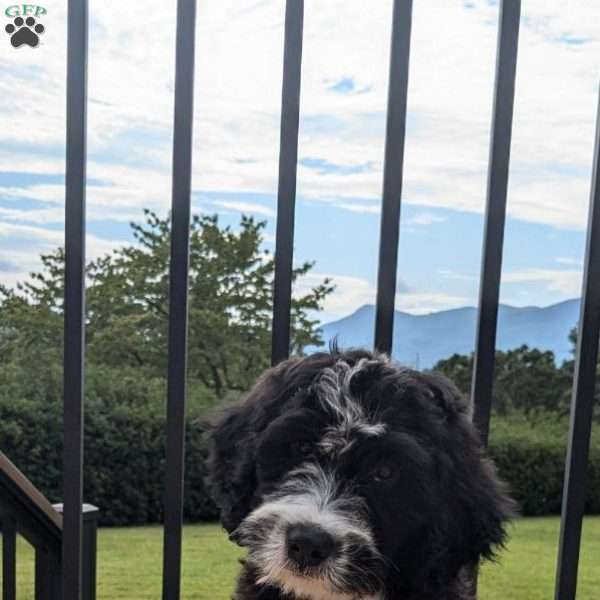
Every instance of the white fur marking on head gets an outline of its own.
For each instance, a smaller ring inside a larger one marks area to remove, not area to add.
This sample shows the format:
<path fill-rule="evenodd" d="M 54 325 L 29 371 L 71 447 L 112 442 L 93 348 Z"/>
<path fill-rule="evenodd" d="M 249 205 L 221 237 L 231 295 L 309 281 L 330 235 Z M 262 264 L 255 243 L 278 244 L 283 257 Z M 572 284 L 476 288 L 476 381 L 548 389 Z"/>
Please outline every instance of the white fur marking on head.
<path fill-rule="evenodd" d="M 359 498 L 353 499 L 354 509 L 351 513 L 341 508 L 347 508 L 348 500 L 343 497 L 337 498 L 337 485 L 332 474 L 326 472 L 316 464 L 308 463 L 290 473 L 288 481 L 284 482 L 273 499 L 268 499 L 247 517 L 246 522 L 250 523 L 276 516 L 278 524 L 284 527 L 297 523 L 310 523 L 318 526 L 338 539 L 350 534 L 362 540 L 366 544 L 373 544 L 373 536 L 359 515 L 363 503 Z"/>
<path fill-rule="evenodd" d="M 386 432 L 386 424 L 370 422 L 359 400 L 350 393 L 352 378 L 363 369 L 374 364 L 380 364 L 380 360 L 370 360 L 363 358 L 352 367 L 346 362 L 341 360 L 337 361 L 334 367 L 324 369 L 320 375 L 315 388 L 320 399 L 325 405 L 337 417 L 337 424 L 333 427 L 328 428 L 319 445 L 323 452 L 330 454 L 336 453 L 340 454 L 351 448 L 354 442 L 353 438 L 356 433 L 360 433 L 365 436 L 379 437 Z"/>

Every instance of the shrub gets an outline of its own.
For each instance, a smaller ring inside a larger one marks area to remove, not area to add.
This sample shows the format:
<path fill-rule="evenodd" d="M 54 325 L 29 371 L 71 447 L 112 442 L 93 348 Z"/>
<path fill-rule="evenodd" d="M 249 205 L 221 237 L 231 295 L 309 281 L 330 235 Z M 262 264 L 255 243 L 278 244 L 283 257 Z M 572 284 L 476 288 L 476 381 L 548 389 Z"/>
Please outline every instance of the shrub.
<path fill-rule="evenodd" d="M 121 377 L 111 383 L 109 373 L 95 372 L 87 380 L 91 384 L 95 378 L 104 380 L 93 384 L 96 392 L 88 395 L 86 410 L 85 455 L 85 500 L 100 507 L 102 525 L 128 525 L 160 522 L 162 518 L 165 455 L 164 380 L 137 380 Z M 503 479 L 507 481 L 520 505 L 522 515 L 539 515 L 560 513 L 567 433 L 567 422 L 548 417 L 532 423 L 518 416 L 493 418 L 489 450 Z M 58 399 L 38 398 L 16 401 L 0 391 L 0 447 L 53 502 L 61 501 L 62 423 L 62 405 Z M 207 444 L 207 433 L 197 419 L 189 418 L 186 431 L 187 452 L 184 514 L 187 521 L 215 520 L 219 514 L 205 487 Z M 600 513 L 600 436 L 596 433 L 593 439 L 589 463 L 586 509 L 589 513 Z"/>
<path fill-rule="evenodd" d="M 566 455 L 568 425 L 567 421 L 548 414 L 532 422 L 518 415 L 513 415 L 508 417 L 493 418 L 489 452 L 496 464 L 500 475 L 509 485 L 513 495 L 519 501 L 521 514 L 525 516 L 534 516 L 560 513 L 561 507 Z M 587 513 L 600 514 L 600 436 L 595 431 L 592 440 L 587 475 L 587 490 L 585 506 Z"/>
<path fill-rule="evenodd" d="M 164 396 L 164 381 L 137 381 L 124 379 L 111 383 L 105 378 L 103 386 L 97 382 L 92 386 L 95 392 L 88 395 L 86 406 L 84 499 L 101 509 L 101 524 L 106 525 L 127 525 L 160 522 L 162 517 L 165 462 L 165 426 L 164 403 L 156 399 Z M 62 500 L 62 403 L 56 399 L 15 400 L 0 393 L 0 448 L 53 503 Z M 189 418 L 186 429 L 186 478 L 184 516 L 189 521 L 214 520 L 219 515 L 204 485 L 207 446 L 205 431 L 199 421 Z M 90 379 L 100 378 L 109 374 L 95 373 Z"/>

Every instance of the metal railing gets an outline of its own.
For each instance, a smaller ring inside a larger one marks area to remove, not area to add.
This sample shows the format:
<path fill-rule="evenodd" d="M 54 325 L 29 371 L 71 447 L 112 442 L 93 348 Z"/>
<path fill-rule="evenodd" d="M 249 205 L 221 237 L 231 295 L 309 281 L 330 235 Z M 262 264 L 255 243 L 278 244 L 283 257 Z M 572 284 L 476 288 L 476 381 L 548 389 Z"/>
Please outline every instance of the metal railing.
<path fill-rule="evenodd" d="M 0 530 L 2 534 L 2 588 L 3 600 L 15 600 L 17 596 L 16 566 L 17 562 L 17 534 L 21 535 L 35 550 L 35 600 L 62 600 L 61 574 L 63 529 L 62 505 L 52 505 L 45 498 L 2 452 L 0 452 Z M 97 528 L 99 511 L 95 506 L 83 505 L 82 552 L 82 600 L 96 600 L 96 548 Z"/>
<path fill-rule="evenodd" d="M 69 0 L 68 84 L 66 210 L 65 389 L 64 520 L 62 554 L 62 599 L 82 600 L 82 539 L 83 419 L 85 212 L 87 25 L 88 0 Z M 166 489 L 164 537 L 163 600 L 180 599 L 185 400 L 186 396 L 188 243 L 190 224 L 195 16 L 196 0 L 178 0 L 173 166 L 172 224 L 169 336 Z M 485 442 L 488 435 L 491 410 L 500 279 L 504 231 L 520 17 L 520 0 L 501 1 L 483 250 L 473 382 L 474 420 Z M 578 341 L 557 575 L 556 600 L 575 599 L 584 502 L 585 473 L 589 449 L 600 319 L 600 200 L 599 181 L 600 111 L 599 107 L 579 334 Z M 389 354 L 392 344 L 404 154 L 412 8 L 412 0 L 394 0 L 376 306 L 375 347 Z M 272 363 L 287 358 L 290 345 L 290 319 L 304 5 L 303 0 L 287 0 L 286 7 L 274 293 L 274 315 L 272 331 Z"/>

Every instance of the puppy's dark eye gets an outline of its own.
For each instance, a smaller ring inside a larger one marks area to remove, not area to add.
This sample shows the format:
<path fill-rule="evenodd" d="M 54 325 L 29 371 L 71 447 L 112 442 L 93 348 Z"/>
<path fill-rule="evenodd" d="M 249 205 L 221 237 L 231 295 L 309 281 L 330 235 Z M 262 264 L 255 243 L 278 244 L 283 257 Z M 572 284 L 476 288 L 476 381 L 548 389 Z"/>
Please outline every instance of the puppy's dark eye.
<path fill-rule="evenodd" d="M 313 454 L 313 444 L 309 441 L 302 441 L 297 444 L 298 451 L 301 456 L 306 457 L 307 457 Z"/>
<path fill-rule="evenodd" d="M 372 476 L 373 480 L 380 482 L 388 481 L 393 477 L 394 473 L 394 468 L 389 463 L 385 463 L 380 465 L 373 471 Z"/>

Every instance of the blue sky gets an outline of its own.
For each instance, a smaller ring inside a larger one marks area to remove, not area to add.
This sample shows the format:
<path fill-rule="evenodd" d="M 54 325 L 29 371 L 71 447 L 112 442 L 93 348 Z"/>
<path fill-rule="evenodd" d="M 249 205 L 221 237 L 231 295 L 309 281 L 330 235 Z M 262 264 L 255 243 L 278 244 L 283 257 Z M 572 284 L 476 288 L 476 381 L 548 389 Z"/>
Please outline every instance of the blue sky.
<path fill-rule="evenodd" d="M 476 303 L 478 285 L 498 10 L 497 2 L 423 1 L 415 2 L 397 308 L 419 313 Z M 328 275 L 339 285 L 327 304 L 324 319 L 342 317 L 365 303 L 374 302 L 389 49 L 391 1 L 306 0 L 306 9 L 299 154 L 296 260 L 316 260 L 315 273 L 298 284 L 301 289 Z M 545 305 L 579 295 L 600 69 L 600 4 L 589 2 L 555 2 L 524 0 L 518 74 L 502 293 L 502 301 L 516 305 Z M 170 202 L 175 2 L 145 1 L 143 11 L 129 3 L 91 2 L 88 215 L 88 256 L 96 257 L 131 239 L 128 222 L 140 219 L 144 206 L 165 214 Z M 273 248 L 276 201 L 284 1 L 203 0 L 199 2 L 193 190 L 194 211 L 218 212 L 225 223 L 236 224 L 242 211 L 268 221 L 265 247 Z M 5 37 L 0 49 L 0 282 L 12 286 L 39 265 L 39 253 L 62 244 L 64 217 L 64 149 L 66 30 L 64 1 L 46 0 L 45 33 L 40 47 L 14 49 Z"/>

